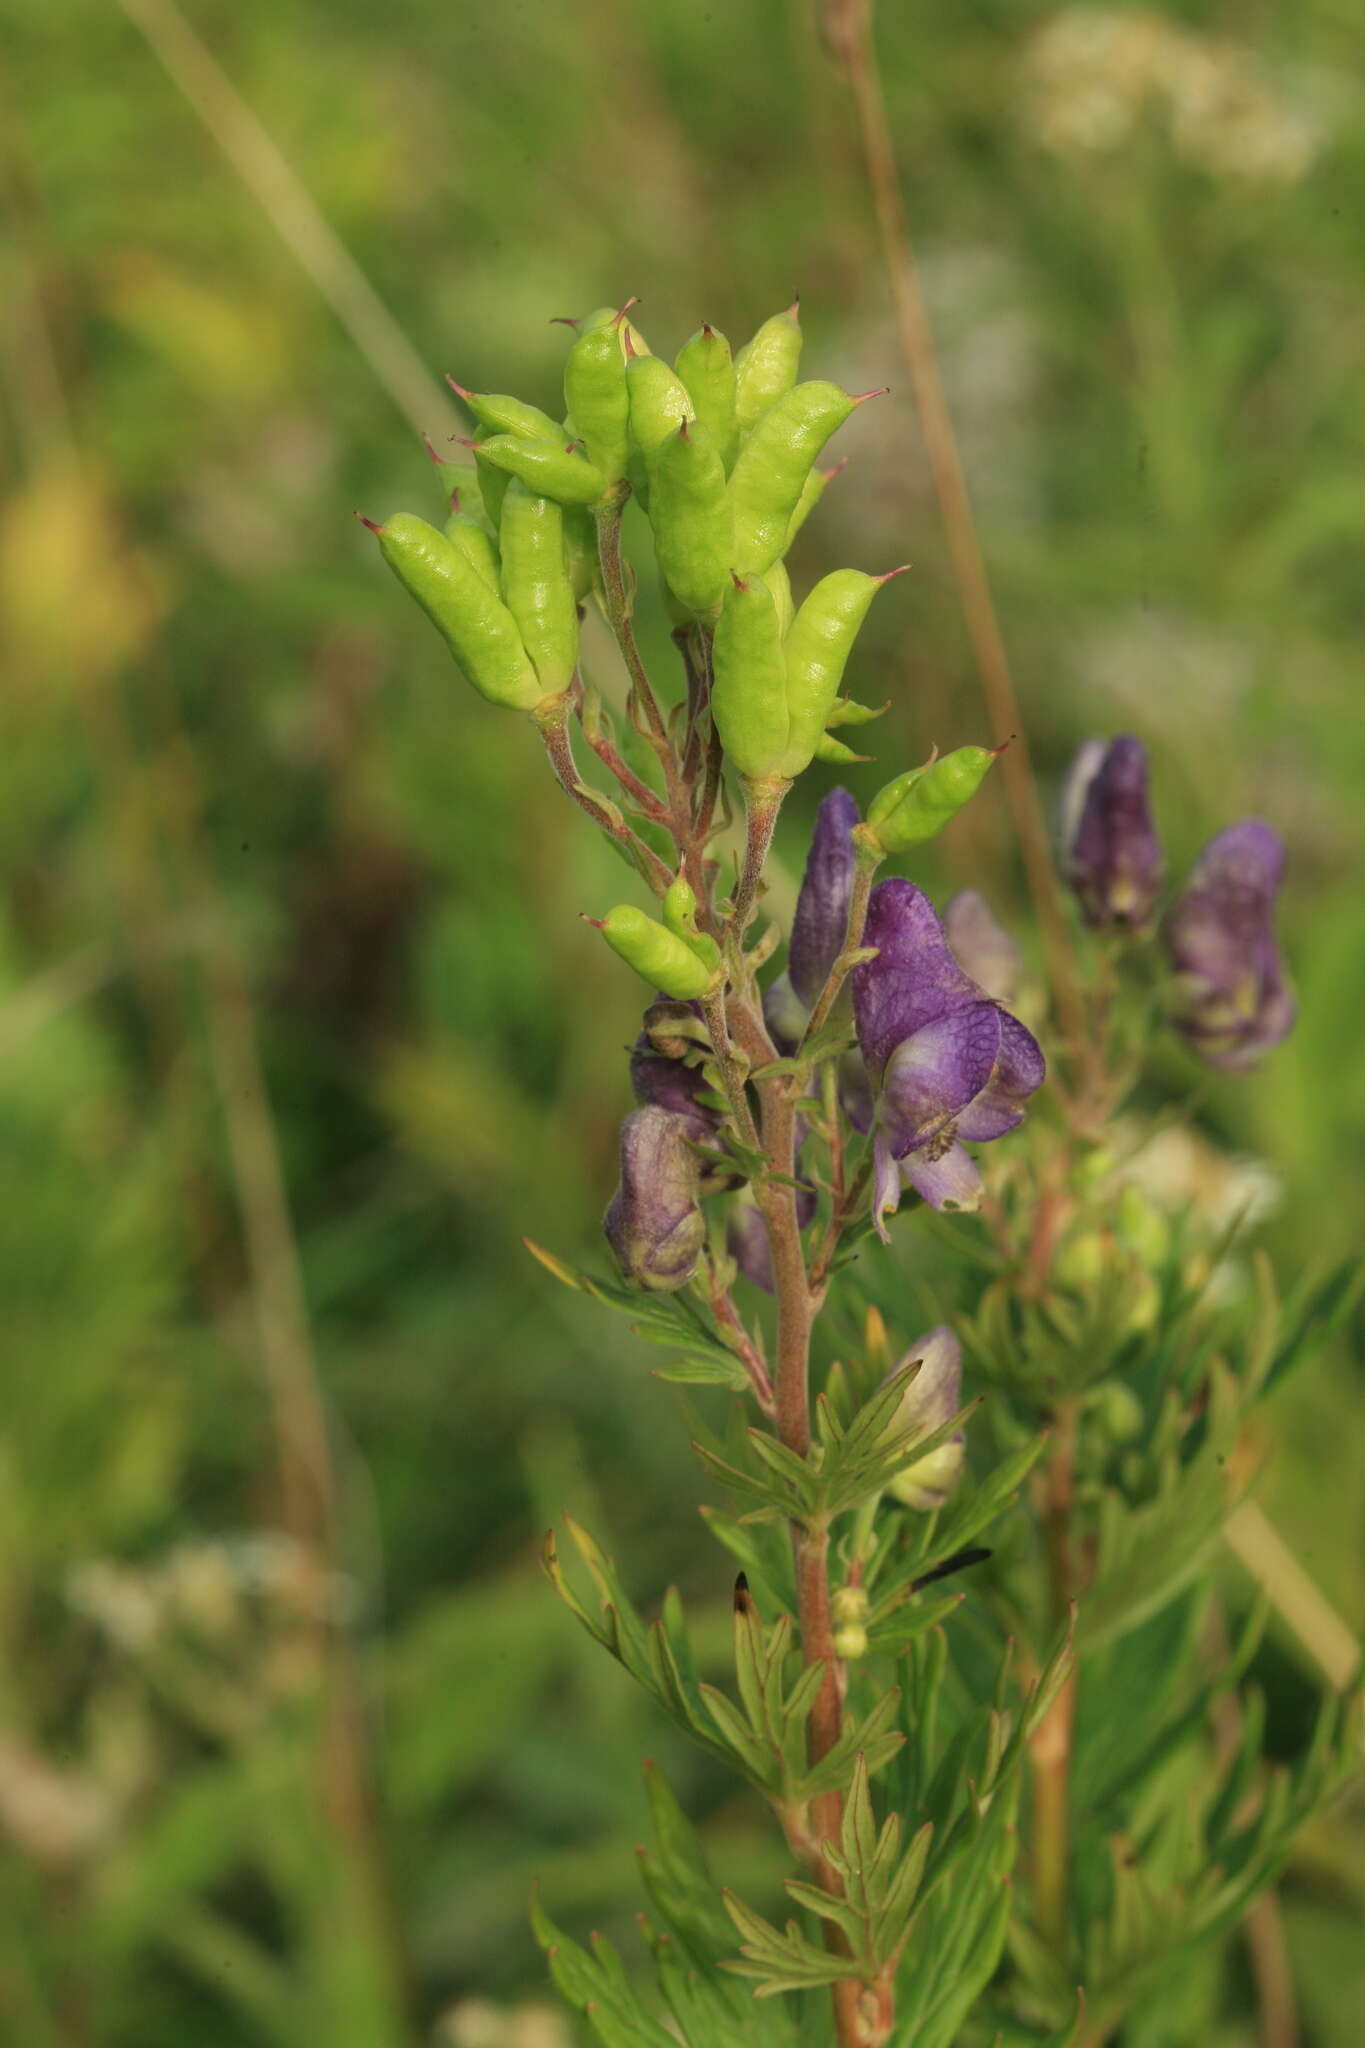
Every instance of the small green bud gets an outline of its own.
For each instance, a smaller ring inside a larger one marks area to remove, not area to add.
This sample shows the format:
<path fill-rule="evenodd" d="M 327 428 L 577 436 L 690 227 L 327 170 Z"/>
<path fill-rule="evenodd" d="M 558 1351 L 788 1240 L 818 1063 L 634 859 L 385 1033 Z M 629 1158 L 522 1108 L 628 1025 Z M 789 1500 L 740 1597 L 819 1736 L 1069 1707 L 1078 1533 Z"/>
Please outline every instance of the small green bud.
<path fill-rule="evenodd" d="M 847 1623 L 835 1629 L 833 1636 L 833 1646 L 837 1657 L 844 1662 L 855 1661 L 865 1656 L 869 1648 L 866 1629 L 859 1623 Z"/>
<path fill-rule="evenodd" d="M 613 950 L 647 981 L 667 995 L 683 1000 L 694 1000 L 708 993 L 716 980 L 718 968 L 708 967 L 686 940 L 632 905 L 615 906 L 598 927 Z"/>
<path fill-rule="evenodd" d="M 862 1585 L 845 1585 L 836 1589 L 832 1596 L 832 1612 L 834 1621 L 839 1624 L 865 1621 L 869 1607 L 869 1595 Z"/>

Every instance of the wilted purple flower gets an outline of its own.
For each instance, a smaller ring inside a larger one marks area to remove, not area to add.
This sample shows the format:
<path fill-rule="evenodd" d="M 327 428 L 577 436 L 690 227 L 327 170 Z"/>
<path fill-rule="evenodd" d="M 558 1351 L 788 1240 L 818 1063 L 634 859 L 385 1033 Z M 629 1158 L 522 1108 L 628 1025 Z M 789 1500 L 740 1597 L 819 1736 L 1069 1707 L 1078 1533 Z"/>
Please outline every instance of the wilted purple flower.
<path fill-rule="evenodd" d="M 1023 957 L 1014 939 L 995 917 L 985 897 L 970 888 L 956 893 L 944 908 L 943 927 L 949 948 L 959 964 L 993 1000 L 1008 1003 L 1017 997 L 1024 970 Z"/>
<path fill-rule="evenodd" d="M 604 1218 L 604 1229 L 625 1279 L 650 1291 L 673 1291 L 684 1285 L 695 1270 L 706 1237 L 705 1224 L 698 1200 L 703 1165 L 694 1145 L 712 1134 L 704 1119 L 677 1115 L 654 1103 L 630 1113 L 621 1129 L 621 1181 Z"/>
<path fill-rule="evenodd" d="M 904 1430 L 916 1424 L 927 1434 L 944 1426 L 961 1406 L 961 1346 L 950 1327 L 939 1325 L 911 1345 L 888 1378 L 919 1360 L 919 1370 L 906 1389 L 895 1418 L 895 1429 Z M 905 1505 L 924 1512 L 942 1507 L 962 1475 L 965 1459 L 964 1435 L 960 1429 L 923 1457 L 905 1467 L 890 1481 L 888 1490 Z"/>
<path fill-rule="evenodd" d="M 765 1016 L 780 1050 L 791 1051 L 795 1046 L 845 940 L 849 905 L 857 867 L 851 832 L 861 819 L 856 799 L 840 787 L 825 796 L 818 813 L 794 916 L 787 969 L 767 990 L 764 1002 Z"/>
<path fill-rule="evenodd" d="M 1023 1120 L 1023 1100 L 1040 1086 L 1046 1072 L 1043 1054 L 1030 1033 L 962 970 L 950 951 L 930 900 L 911 882 L 898 878 L 880 883 L 871 896 L 865 939 L 879 954 L 853 971 L 853 1006 L 860 1048 L 876 1087 L 874 1216 L 879 1233 L 886 1237 L 884 1218 L 898 1206 L 901 1171 L 924 1200 L 937 1209 L 978 1207 L 981 1193 L 980 1173 L 960 1141 L 987 1142 L 1003 1135 Z"/>
<path fill-rule="evenodd" d="M 1287 1035 L 1297 1014 L 1273 931 L 1274 902 L 1282 880 L 1285 855 L 1280 835 L 1261 820 L 1244 820 L 1227 828 L 1204 847 L 1164 922 L 1163 939 L 1175 970 L 1173 1021 L 1194 1050 L 1212 1066 L 1233 1070 L 1246 1067 Z"/>
<path fill-rule="evenodd" d="M 1085 741 L 1073 764 L 1063 802 L 1063 826 L 1068 878 L 1080 902 L 1085 921 L 1091 928 L 1142 931 L 1148 926 L 1158 896 L 1163 868 L 1161 852 L 1150 813 L 1146 752 L 1141 742 L 1131 735 L 1120 735 L 1107 745 L 1097 740 Z"/>

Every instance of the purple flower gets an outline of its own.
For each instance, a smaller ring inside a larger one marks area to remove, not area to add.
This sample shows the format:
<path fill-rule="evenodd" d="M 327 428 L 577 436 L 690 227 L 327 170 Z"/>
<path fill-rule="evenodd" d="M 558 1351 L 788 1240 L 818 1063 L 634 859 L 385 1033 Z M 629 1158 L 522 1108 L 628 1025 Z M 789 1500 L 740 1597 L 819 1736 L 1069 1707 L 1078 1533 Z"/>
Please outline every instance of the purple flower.
<path fill-rule="evenodd" d="M 943 927 L 948 946 L 959 964 L 993 1000 L 1009 1003 L 1017 997 L 1025 966 L 1017 943 L 995 917 L 985 897 L 970 888 L 956 893 L 944 908 Z"/>
<path fill-rule="evenodd" d="M 604 1229 L 625 1279 L 649 1291 L 673 1291 L 684 1285 L 694 1273 L 706 1237 L 705 1222 L 698 1202 L 703 1164 L 694 1146 L 711 1135 L 711 1126 L 702 1118 L 676 1115 L 657 1104 L 647 1104 L 626 1117 L 621 1130 L 621 1181 L 604 1218 Z"/>
<path fill-rule="evenodd" d="M 1285 855 L 1278 833 L 1260 820 L 1245 820 L 1228 827 L 1205 846 L 1165 919 L 1162 935 L 1175 971 L 1173 1022 L 1195 1051 L 1211 1066 L 1232 1070 L 1245 1068 L 1287 1035 L 1297 1014 L 1273 931 L 1274 904 L 1282 879 Z"/>
<path fill-rule="evenodd" d="M 765 1017 L 780 1051 L 793 1051 L 845 940 L 849 905 L 856 872 L 856 859 L 851 833 L 861 819 L 856 801 L 847 791 L 837 787 L 824 798 L 818 813 L 793 920 L 787 971 L 768 988 L 764 1000 Z"/>
<path fill-rule="evenodd" d="M 917 1425 L 926 1435 L 943 1427 L 961 1407 L 961 1346 L 948 1326 L 937 1326 L 911 1346 L 888 1378 L 919 1360 L 919 1370 L 908 1385 L 894 1420 L 898 1431 Z M 924 1512 L 942 1508 L 960 1478 L 966 1461 L 963 1433 L 960 1429 L 923 1457 L 906 1466 L 890 1481 L 888 1490 L 905 1505 Z"/>
<path fill-rule="evenodd" d="M 1038 1088 L 1045 1075 L 1045 1060 L 1032 1034 L 964 972 L 951 953 L 930 900 L 915 885 L 897 877 L 873 890 L 864 940 L 879 954 L 853 971 L 853 1005 L 859 1044 L 876 1089 L 874 1215 L 878 1232 L 886 1238 L 884 1218 L 898 1206 L 901 1175 L 934 1208 L 976 1209 L 981 1195 L 980 1174 L 961 1141 L 986 1142 L 1002 1136 L 1022 1121 L 1024 1099 Z"/>
<path fill-rule="evenodd" d="M 1149 806 L 1147 760 L 1143 744 L 1131 735 L 1121 735 L 1107 745 L 1095 739 L 1085 742 L 1073 763 L 1062 807 L 1068 878 L 1080 902 L 1085 922 L 1093 928 L 1141 932 L 1149 926 L 1164 868 Z"/>

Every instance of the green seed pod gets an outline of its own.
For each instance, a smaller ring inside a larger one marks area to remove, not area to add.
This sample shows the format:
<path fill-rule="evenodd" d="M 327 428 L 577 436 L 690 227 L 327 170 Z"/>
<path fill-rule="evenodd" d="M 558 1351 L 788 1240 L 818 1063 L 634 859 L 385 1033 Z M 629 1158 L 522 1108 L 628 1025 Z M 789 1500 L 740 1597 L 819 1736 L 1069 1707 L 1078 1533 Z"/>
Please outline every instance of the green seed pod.
<path fill-rule="evenodd" d="M 884 818 L 890 815 L 915 786 L 938 757 L 936 748 L 929 762 L 917 768 L 903 771 L 876 794 L 868 808 L 867 823 L 873 826 L 879 825 Z"/>
<path fill-rule="evenodd" d="M 699 421 L 684 424 L 661 445 L 654 460 L 649 513 L 660 571 L 670 592 L 684 611 L 707 620 L 717 616 L 730 586 L 730 566 L 733 550 L 733 520 L 723 464 L 709 431 Z"/>
<path fill-rule="evenodd" d="M 884 715 L 890 707 L 890 699 L 877 707 L 870 707 L 853 700 L 840 697 L 835 702 L 826 720 L 826 731 L 842 726 L 857 726 L 872 722 Z"/>
<path fill-rule="evenodd" d="M 545 693 L 556 694 L 569 687 L 578 662 L 579 626 L 577 607 L 564 559 L 563 512 L 555 501 L 534 495 L 520 479 L 512 479 L 504 501 L 501 528 L 501 578 L 503 599 L 515 620 Z"/>
<path fill-rule="evenodd" d="M 736 373 L 728 340 L 707 323 L 690 338 L 677 355 L 675 369 L 690 398 L 692 415 L 710 432 L 727 473 L 733 465 L 738 439 L 736 408 Z"/>
<path fill-rule="evenodd" d="M 731 483 L 736 542 L 735 566 L 742 575 L 761 574 L 783 553 L 790 524 L 810 470 L 826 441 L 862 401 L 819 379 L 796 386 L 772 404 L 750 434 L 735 463 Z"/>
<path fill-rule="evenodd" d="M 611 948 L 648 982 L 665 994 L 683 1000 L 694 1000 L 709 992 L 716 977 L 716 968 L 707 966 L 686 941 L 634 906 L 624 905 L 612 909 L 599 927 Z"/>
<path fill-rule="evenodd" d="M 790 579 L 784 562 L 779 559 L 764 574 L 762 579 L 772 594 L 777 611 L 779 630 L 785 642 L 795 616 L 795 608 Z"/>
<path fill-rule="evenodd" d="M 503 500 L 509 479 L 509 472 L 485 457 L 479 448 L 475 447 L 473 451 L 479 493 L 486 517 L 495 533 L 499 526 Z"/>
<path fill-rule="evenodd" d="M 737 426 L 741 437 L 751 429 L 766 410 L 795 384 L 803 341 L 799 320 L 799 297 L 787 309 L 765 321 L 735 357 Z"/>
<path fill-rule="evenodd" d="M 909 771 L 908 777 L 898 778 L 878 795 L 869 811 L 868 823 L 874 825 L 880 843 L 888 853 L 903 852 L 934 837 L 974 795 L 1000 750 L 969 746 L 954 751 L 921 770 Z"/>
<path fill-rule="evenodd" d="M 596 503 L 606 492 L 606 480 L 601 470 L 577 453 L 571 453 L 555 443 L 523 441 L 511 436 L 498 436 L 478 445 L 477 453 L 485 462 L 523 481 L 536 494 L 555 499 L 559 504 L 587 506 Z"/>
<path fill-rule="evenodd" d="M 563 507 L 565 566 L 575 598 L 580 603 L 587 599 L 600 580 L 600 567 L 595 526 L 589 513 L 581 506 Z"/>
<path fill-rule="evenodd" d="M 788 750 L 782 773 L 789 775 L 801 772 L 819 748 L 830 713 L 835 705 L 847 659 L 873 598 L 890 576 L 873 577 L 851 569 L 835 571 L 820 581 L 803 602 L 785 639 L 785 652 L 790 723 Z M 836 759 L 849 757 L 846 749 Z"/>
<path fill-rule="evenodd" d="M 500 567 L 496 545 L 485 523 L 462 508 L 461 493 L 452 491 L 452 509 L 444 527 L 445 536 L 465 557 L 477 571 L 494 594 L 500 594 Z"/>
<path fill-rule="evenodd" d="M 759 576 L 733 579 L 714 633 L 712 714 L 725 751 L 742 775 L 755 781 L 778 775 L 787 748 L 789 727 L 785 667 L 777 610 L 771 591 Z"/>
<path fill-rule="evenodd" d="M 685 386 L 662 359 L 654 356 L 628 353 L 626 371 L 631 435 L 649 470 L 658 449 L 692 413 L 691 403 Z"/>
<path fill-rule="evenodd" d="M 462 553 L 441 533 L 413 514 L 397 514 L 375 531 L 385 560 L 406 589 L 426 611 L 475 688 L 489 701 L 508 708 L 532 711 L 547 694 L 536 675 L 513 616 Z"/>
<path fill-rule="evenodd" d="M 811 757 L 831 765 L 842 766 L 862 764 L 870 760 L 871 756 L 861 755 L 825 731 L 819 736 Z"/>
<path fill-rule="evenodd" d="M 697 923 L 695 893 L 683 875 L 679 874 L 663 897 L 661 904 L 661 915 L 668 930 L 686 943 L 701 962 L 713 973 L 720 965 L 720 951 L 716 941 L 700 930 Z"/>
<path fill-rule="evenodd" d="M 453 377 L 447 376 L 446 381 L 473 415 L 481 429 L 488 435 L 510 434 L 523 439 L 561 442 L 561 430 L 557 423 L 540 409 L 509 395 L 473 393 L 457 383 Z"/>
<path fill-rule="evenodd" d="M 629 402 L 623 337 L 619 329 L 624 312 L 606 326 L 585 327 L 572 346 L 565 365 L 564 386 L 566 406 L 582 438 L 589 462 L 601 472 L 605 483 L 615 482 L 624 475 L 629 451 Z"/>
<path fill-rule="evenodd" d="M 846 466 L 847 458 L 827 470 L 812 468 L 807 476 L 788 527 L 784 551 L 789 550 L 795 538 L 822 497 L 827 486 Z"/>

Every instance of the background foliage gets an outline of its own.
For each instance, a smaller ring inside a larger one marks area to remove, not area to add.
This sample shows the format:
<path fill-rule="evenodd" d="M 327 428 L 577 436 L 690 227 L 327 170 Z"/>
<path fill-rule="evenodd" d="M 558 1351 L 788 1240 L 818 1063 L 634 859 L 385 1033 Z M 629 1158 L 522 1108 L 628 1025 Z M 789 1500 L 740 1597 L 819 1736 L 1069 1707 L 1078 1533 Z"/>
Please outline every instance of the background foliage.
<path fill-rule="evenodd" d="M 552 790 L 529 737 L 466 692 L 348 514 L 437 501 L 408 409 L 440 437 L 454 412 L 379 339 L 390 390 L 280 237 L 286 200 L 245 190 L 147 40 L 174 54 L 163 0 L 4 0 L 0 581 L 0 1269 L 5 1393 L 0 1455 L 0 2028 L 16 2048 L 401 2042 L 555 2044 L 564 2021 L 509 2011 L 545 1981 L 524 1917 L 535 1874 L 569 1924 L 629 1931 L 646 1750 L 662 1758 L 726 1878 L 760 1899 L 775 1867 L 763 1823 L 587 1645 L 534 1569 L 539 1534 L 567 1506 L 606 1536 L 647 1612 L 675 1580 L 720 1660 L 729 1588 L 694 1515 L 702 1485 L 675 1402 L 622 1327 L 530 1266 L 520 1236 L 595 1257 L 637 997 L 575 914 L 606 902 L 620 871 Z M 1005 628 L 1049 788 L 1082 734 L 1127 726 L 1145 739 L 1173 868 L 1229 815 L 1259 809 L 1292 845 L 1284 935 L 1303 1001 L 1300 1028 L 1254 1080 L 1200 1084 L 1196 1140 L 1161 1155 L 1172 1204 L 1264 1205 L 1264 1239 L 1288 1276 L 1354 1248 L 1365 1187 L 1360 850 L 1365 113 L 1353 75 L 1359 24 L 1343 2 L 1091 15 L 980 0 L 947 10 L 887 9 L 879 38 L 906 192 Z M 552 401 L 563 348 L 549 317 L 639 292 L 644 326 L 675 344 L 705 315 L 739 339 L 800 286 L 809 362 L 853 387 L 894 384 L 843 436 L 852 463 L 800 541 L 805 570 L 914 561 L 903 603 L 874 612 L 857 694 L 894 705 L 873 735 L 881 772 L 985 732 L 868 222 L 850 110 L 804 4 L 528 0 L 487 9 L 195 0 L 192 20 L 434 373 Z M 1275 1399 L 1261 1499 L 1317 1583 L 1357 1632 L 1365 1623 L 1361 1370 L 1346 1341 Z M 1306 2041 L 1341 2048 L 1361 2038 L 1365 1826 L 1348 1809 L 1304 1837 L 1282 1891 Z M 935 891 L 973 880 L 1021 924 L 1023 893 L 991 784 L 922 873 Z M 1302 1749 L 1316 1673 L 1310 1648 L 1278 1622 L 1256 1661 L 1278 1750 Z M 327 1618 L 343 1618 L 376 1723 L 377 1818 L 347 1774 L 349 1674 L 334 1669 Z M 942 1242 L 907 1230 L 884 1262 L 913 1333 Z M 339 1452 L 341 1517 L 333 1529 L 308 1450 L 313 1365 Z M 1234 1948 L 1210 2041 L 1257 2039 L 1250 1978 Z M 1188 1098 L 1194 1069 L 1169 1053 L 1169 1101 Z M 644 627 L 662 664 L 667 627 L 646 602 Z M 1226 1563 L 1231 1610 L 1248 1605 L 1246 1574 Z M 799 868 L 796 814 L 778 848 Z"/>

